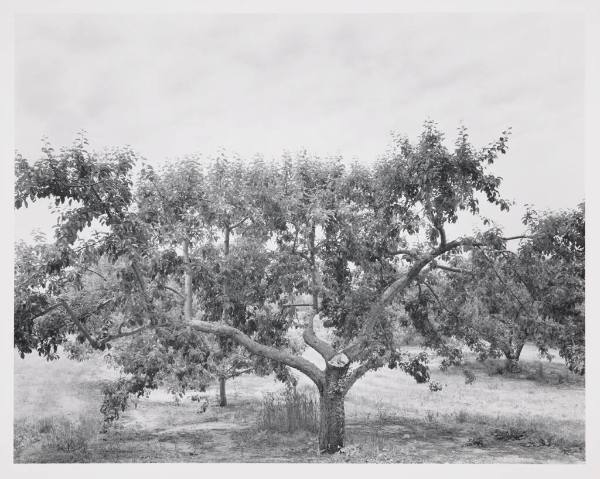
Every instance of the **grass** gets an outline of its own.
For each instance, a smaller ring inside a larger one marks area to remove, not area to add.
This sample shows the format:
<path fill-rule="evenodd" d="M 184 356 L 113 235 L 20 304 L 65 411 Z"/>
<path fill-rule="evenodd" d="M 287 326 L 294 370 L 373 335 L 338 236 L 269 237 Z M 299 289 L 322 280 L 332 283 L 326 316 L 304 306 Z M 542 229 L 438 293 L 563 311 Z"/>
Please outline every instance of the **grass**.
<path fill-rule="evenodd" d="M 476 377 L 472 384 L 465 384 L 465 377 L 461 368 L 450 368 L 445 372 L 439 371 L 435 359 L 431 366 L 431 378 L 444 386 L 441 391 L 432 392 L 424 385 L 417 384 L 407 375 L 386 369 L 370 372 L 350 391 L 346 401 L 346 411 L 350 417 L 376 413 L 378 406 L 373 398 L 378 398 L 380 405 L 403 415 L 421 417 L 426 410 L 436 411 L 441 415 L 450 415 L 461 410 L 486 416 L 514 416 L 541 417 L 580 422 L 582 428 L 585 415 L 585 390 L 583 378 L 570 373 L 563 364 L 545 362 L 543 366 L 546 376 L 555 377 L 561 373 L 569 378 L 565 382 L 529 380 L 525 377 L 531 369 L 537 368 L 538 361 L 534 347 L 525 347 L 522 354 L 522 365 L 524 372 L 518 375 L 489 375 L 488 370 L 504 362 L 481 363 L 474 360 L 467 361 L 467 367 Z"/>
<path fill-rule="evenodd" d="M 319 406 L 318 397 L 309 389 L 299 390 L 295 388 L 287 388 L 282 391 L 277 393 L 265 393 L 261 402 L 257 418 L 257 425 L 259 430 L 294 433 L 300 431 L 318 432 L 319 422 Z"/>
<path fill-rule="evenodd" d="M 583 378 L 571 374 L 560 361 L 539 361 L 534 349 L 526 347 L 523 351 L 520 374 L 495 374 L 504 361 L 480 363 L 472 359 L 466 365 L 476 378 L 468 384 L 463 369 L 452 368 L 442 373 L 434 360 L 431 369 L 432 378 L 444 387 L 435 392 L 398 371 L 384 369 L 368 373 L 352 389 L 346 399 L 347 439 L 343 453 L 332 456 L 318 456 L 314 429 L 316 414 L 316 388 L 300 377 L 297 396 L 287 396 L 281 384 L 270 377 L 243 376 L 227 383 L 230 406 L 223 408 L 216 406 L 211 389 L 205 393 L 211 405 L 205 413 L 187 396 L 176 406 L 167 392 L 157 391 L 128 410 L 107 434 L 97 434 L 95 424 L 100 422 L 101 383 L 111 374 L 96 357 L 90 364 L 62 361 L 48 363 L 34 356 L 21 360 L 15 357 L 15 462 L 407 462 L 497 463 L 502 462 L 580 462 L 584 459 L 585 387 Z M 49 417 L 39 417 L 39 411 L 44 411 Z"/>
<path fill-rule="evenodd" d="M 51 458 L 52 462 L 84 462 L 90 446 L 97 438 L 100 432 L 101 423 L 99 421 L 83 416 L 74 422 L 64 417 L 44 417 L 39 419 L 27 418 L 16 421 L 14 427 L 14 449 L 16 457 L 29 448 L 37 451 L 41 462 L 45 462 L 43 458 Z"/>

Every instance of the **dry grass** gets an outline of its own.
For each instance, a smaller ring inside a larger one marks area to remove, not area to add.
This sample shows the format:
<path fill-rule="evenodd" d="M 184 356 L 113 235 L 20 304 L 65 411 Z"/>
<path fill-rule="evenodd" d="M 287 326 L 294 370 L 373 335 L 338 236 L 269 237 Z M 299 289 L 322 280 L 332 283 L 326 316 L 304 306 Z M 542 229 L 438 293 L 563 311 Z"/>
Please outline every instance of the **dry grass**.
<path fill-rule="evenodd" d="M 432 392 L 402 373 L 385 369 L 368 373 L 349 393 L 346 403 L 346 409 L 350 417 L 360 417 L 366 414 L 374 414 L 383 406 L 405 416 L 421 417 L 424 411 L 431 410 L 443 415 L 452 415 L 461 410 L 468 411 L 472 414 L 490 417 L 524 417 L 541 419 L 550 418 L 561 421 L 578 422 L 582 429 L 585 418 L 585 391 L 583 378 L 570 373 L 563 364 L 542 362 L 546 377 L 561 374 L 569 378 L 560 385 L 526 378 L 527 372 L 517 376 L 503 375 L 490 375 L 487 370 L 497 364 L 481 363 L 471 360 L 467 366 L 477 377 L 471 385 L 466 384 L 462 369 L 452 368 L 445 372 L 441 372 L 434 361 L 431 368 L 431 377 L 444 385 L 442 391 Z M 534 347 L 526 347 L 523 352 L 522 364 L 526 371 L 537 368 L 538 361 Z"/>
<path fill-rule="evenodd" d="M 414 462 L 580 462 L 584 455 L 585 388 L 583 379 L 568 372 L 562 363 L 540 361 L 532 348 L 525 348 L 522 360 L 523 371 L 519 375 L 494 374 L 501 362 L 480 363 L 471 361 L 468 367 L 475 375 L 475 380 L 467 385 L 461 368 L 441 372 L 433 363 L 432 378 L 444 385 L 441 391 L 433 392 L 401 372 L 384 369 L 369 373 L 354 386 L 346 400 L 347 422 L 347 446 L 341 455 L 318 457 L 315 433 L 307 431 L 289 433 L 259 427 L 261 403 L 266 394 L 282 391 L 282 385 L 270 377 L 243 376 L 227 383 L 230 407 L 218 408 L 213 398 L 215 391 L 205 393 L 212 405 L 202 414 L 197 404 L 186 398 L 177 406 L 165 392 L 157 391 L 126 412 L 116 427 L 106 434 L 77 434 L 81 416 L 92 422 L 99 420 L 100 384 L 113 373 L 104 370 L 101 360 L 81 364 L 63 360 L 48 364 L 36 357 L 15 360 L 15 461 L 20 462 L 143 462 L 148 461 L 171 462 Z M 48 430 L 67 430 L 62 418 L 68 419 L 72 425 L 73 452 L 60 451 L 58 443 L 48 448 Z M 299 387 L 306 394 L 316 394 L 315 388 L 302 378 Z M 51 417 L 37 420 L 40 411 Z M 76 437 L 85 437 L 85 446 Z"/>
<path fill-rule="evenodd" d="M 47 457 L 53 462 L 87 462 L 87 456 L 90 444 L 96 440 L 100 432 L 101 422 L 82 416 L 76 422 L 63 417 L 46 417 L 39 419 L 27 418 L 16 421 L 14 427 L 14 446 L 15 456 L 19 456 L 24 451 L 32 449 L 38 453 L 38 459 L 31 462 L 44 462 Z"/>
<path fill-rule="evenodd" d="M 265 393 L 259 408 L 257 418 L 257 425 L 259 430 L 293 433 L 300 431 L 318 432 L 319 424 L 319 405 L 318 398 L 313 391 L 304 389 L 300 390 L 293 388 L 287 388 L 282 391 L 277 393 Z"/>

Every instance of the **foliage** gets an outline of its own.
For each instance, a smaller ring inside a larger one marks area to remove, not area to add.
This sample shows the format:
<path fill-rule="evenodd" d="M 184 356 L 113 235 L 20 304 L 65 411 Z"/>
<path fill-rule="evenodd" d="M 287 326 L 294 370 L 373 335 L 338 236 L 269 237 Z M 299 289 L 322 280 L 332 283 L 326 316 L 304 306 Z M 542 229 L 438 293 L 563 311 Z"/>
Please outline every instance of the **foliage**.
<path fill-rule="evenodd" d="M 538 306 L 529 293 L 523 278 L 534 273 L 533 269 L 527 269 L 519 255 L 508 250 L 503 246 L 499 249 L 490 249 L 474 248 L 466 258 L 455 258 L 451 266 L 459 272 L 442 270 L 442 274 L 432 278 L 426 284 L 428 289 L 426 301 L 439 320 L 441 330 L 462 340 L 483 359 L 504 355 L 508 361 L 518 361 L 521 351 L 526 340 L 535 340 L 546 333 L 546 325 L 538 313 Z"/>
<path fill-rule="evenodd" d="M 463 373 L 465 377 L 465 384 L 470 385 L 476 380 L 476 376 L 475 375 L 472 371 L 468 369 L 464 369 L 463 372 Z"/>
<path fill-rule="evenodd" d="M 542 353 L 550 359 L 549 347 L 557 347 L 571 370 L 582 374 L 584 370 L 584 289 L 585 224 L 583 204 L 575 210 L 541 214 L 529 209 L 523 221 L 528 229 L 516 251 L 508 249 L 499 231 L 480 236 L 480 242 L 493 247 L 476 246 L 466 255 L 454 257 L 448 265 L 440 265 L 438 274 L 423 278 L 423 284 L 427 289 L 420 295 L 420 301 L 409 304 L 414 315 L 434 314 L 438 329 L 442 335 L 452 335 L 462 340 L 483 359 L 503 354 L 507 360 L 507 368 L 514 370 L 525 341 L 533 341 Z"/>
<path fill-rule="evenodd" d="M 388 366 L 393 369 L 393 368 L 397 367 L 413 377 L 417 383 L 423 383 L 428 382 L 430 378 L 428 366 L 429 358 L 426 352 L 421 352 L 415 355 L 404 353 L 398 353 L 393 356 L 389 365 Z"/>
<path fill-rule="evenodd" d="M 448 341 L 452 328 L 441 328 L 427 310 L 433 296 L 423 291 L 424 280 L 434 276 L 435 262 L 449 262 L 477 248 L 498 249 L 501 242 L 496 232 L 448 240 L 445 227 L 458 221 L 460 212 L 478 216 L 481 199 L 506 211 L 509 205 L 499 192 L 501 179 L 490 172 L 491 164 L 506 151 L 509 131 L 484 148 L 475 149 L 463 127 L 451 149 L 435 124 L 429 121 L 415 144 L 398 135 L 373 166 L 345 165 L 342 158 L 317 158 L 304 151 L 269 164 L 259 157 L 246 161 L 221 151 L 213 158 L 184 158 L 159 169 L 143 164 L 134 187 L 133 166 L 139 159 L 134 152 L 124 149 L 91 152 L 83 136 L 57 153 L 45 144 L 42 158 L 32 163 L 17 154 L 15 205 L 17 209 L 43 197 L 55 201 L 58 217 L 55 243 L 18 250 L 15 299 L 22 307 L 15 314 L 15 344 L 24 354 L 36 348 L 47 357 L 72 333 L 96 349 L 110 349 L 114 362 L 129 376 L 134 392 L 164 384 L 176 391 L 199 387 L 229 369 L 276 373 L 280 379 L 290 380 L 289 367 L 296 368 L 312 379 L 322 393 L 342 396 L 366 371 L 388 365 L 399 367 L 423 383 L 429 379 L 425 356 L 406 358 L 398 348 L 398 333 L 404 321 L 422 335 L 425 343 L 446 356 L 449 365 L 460 361 L 460 349 Z M 301 356 L 288 332 L 298 327 L 303 330 L 303 340 L 326 360 L 325 372 Z M 312 318 L 318 312 L 332 342 L 316 337 Z M 313 314 L 299 315 L 294 301 L 309 296 Z M 82 230 L 98 225 L 85 241 L 79 237 Z"/>
<path fill-rule="evenodd" d="M 440 382 L 436 381 L 433 381 L 429 382 L 429 390 L 432 392 L 437 392 L 442 390 L 443 388 L 442 384 Z"/>
<path fill-rule="evenodd" d="M 545 268 L 539 268 L 536 275 L 529 285 L 532 295 L 539 303 L 540 313 L 549 323 L 551 333 L 546 336 L 540 346 L 543 351 L 555 345 L 571 370 L 580 374 L 585 373 L 585 206 L 583 202 L 576 208 L 568 211 L 538 213 L 530 209 L 524 217 L 524 222 L 532 239 L 523 248 L 523 254 L 529 263 L 543 264 Z"/>
<path fill-rule="evenodd" d="M 104 385 L 102 390 L 103 400 L 100 410 L 104 418 L 104 425 L 107 427 L 120 417 L 121 413 L 124 412 L 128 404 L 129 396 L 133 389 L 131 383 L 125 379 L 121 379 L 114 382 L 110 382 Z"/>

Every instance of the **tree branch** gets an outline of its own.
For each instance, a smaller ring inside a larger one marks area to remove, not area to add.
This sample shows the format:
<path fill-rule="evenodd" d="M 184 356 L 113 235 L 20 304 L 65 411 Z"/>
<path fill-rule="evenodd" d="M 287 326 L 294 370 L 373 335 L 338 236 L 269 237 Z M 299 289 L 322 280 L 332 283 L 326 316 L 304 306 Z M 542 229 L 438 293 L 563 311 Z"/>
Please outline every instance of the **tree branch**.
<path fill-rule="evenodd" d="M 465 274 L 473 274 L 473 272 L 466 270 L 455 268 L 449 266 L 443 265 L 441 265 L 437 263 L 433 264 L 432 262 L 432 269 L 440 269 L 445 271 L 458 273 Z"/>
<path fill-rule="evenodd" d="M 185 296 L 181 293 L 173 288 L 170 287 L 165 285 L 161 285 L 162 288 L 170 291 L 174 293 L 180 297 L 181 299 L 185 299 Z"/>
<path fill-rule="evenodd" d="M 311 274 L 311 289 L 313 313 L 309 318 L 303 333 L 303 338 L 307 345 L 308 345 L 316 351 L 328 362 L 337 354 L 333 347 L 326 342 L 318 338 L 314 330 L 314 318 L 318 315 L 319 307 L 319 303 L 318 299 L 319 289 L 317 284 L 318 280 L 318 275 L 315 254 L 316 249 L 315 245 L 316 227 L 313 221 L 307 241 L 309 250 L 309 259 Z"/>
<path fill-rule="evenodd" d="M 377 320 L 379 310 L 389 305 L 399 294 L 403 293 L 418 276 L 422 269 L 437 257 L 445 253 L 462 246 L 472 245 L 476 244 L 472 238 L 460 238 L 440 246 L 431 252 L 415 259 L 411 266 L 406 274 L 392 282 L 383 292 L 376 303 L 375 302 L 365 315 L 366 320 L 360 332 L 357 336 L 343 351 L 351 362 L 358 360 L 360 355 L 366 351 L 371 341 L 372 334 L 371 334 Z"/>
<path fill-rule="evenodd" d="M 434 222 L 434 225 L 440 235 L 440 247 L 445 247 L 446 245 L 446 235 L 444 227 L 438 222 Z"/>
<path fill-rule="evenodd" d="M 72 309 L 65 300 L 61 299 L 60 304 L 65 310 L 70 317 L 72 321 L 83 335 L 91 346 L 95 349 L 102 350 L 109 341 L 120 338 L 136 334 L 148 328 L 150 325 L 147 324 L 133 330 L 124 332 L 121 332 L 122 324 L 119 328 L 118 333 L 106 336 L 106 337 L 99 340 L 94 339 L 90 332 L 85 326 L 81 320 L 81 319 L 93 313 L 88 313 L 80 318 Z M 112 301 L 112 298 L 99 305 L 96 309 L 97 311 Z"/>
<path fill-rule="evenodd" d="M 242 225 L 248 218 L 247 216 L 240 221 L 236 223 L 233 225 L 229 226 L 229 229 L 232 230 Z"/>
<path fill-rule="evenodd" d="M 505 241 L 509 241 L 517 239 L 530 239 L 534 237 L 530 235 L 515 235 L 517 236 L 507 237 L 502 237 L 501 239 Z"/>
<path fill-rule="evenodd" d="M 73 310 L 70 307 L 66 301 L 61 299 L 60 302 L 63 307 L 73 322 L 88 341 L 91 346 L 95 349 L 101 349 L 101 345 L 92 337 L 90 333 L 80 320 Z"/>
<path fill-rule="evenodd" d="M 101 340 L 100 344 L 105 345 L 110 341 L 121 338 L 134 335 L 139 333 L 149 328 L 150 326 L 149 324 L 145 324 L 145 325 L 130 331 L 121 332 L 120 327 L 118 333 L 109 335 Z"/>
<path fill-rule="evenodd" d="M 150 304 L 151 300 L 147 294 L 145 287 L 139 267 L 135 261 L 132 261 L 132 269 L 133 269 L 136 280 L 138 282 L 139 288 L 147 304 Z"/>
<path fill-rule="evenodd" d="M 317 386 L 321 391 L 324 385 L 325 379 L 324 373 L 315 365 L 311 362 L 299 356 L 294 355 L 276 348 L 258 343 L 237 329 L 226 324 L 199 320 L 191 320 L 190 325 L 202 332 L 214 334 L 220 336 L 228 337 L 234 341 L 247 349 L 250 353 L 279 362 L 298 370 L 310 378 Z"/>
<path fill-rule="evenodd" d="M 307 345 L 309 346 L 319 353 L 325 360 L 327 362 L 334 357 L 337 353 L 333 347 L 328 343 L 317 336 L 314 330 L 314 318 L 318 316 L 318 313 L 310 316 L 307 324 L 303 332 L 303 338 Z"/>
<path fill-rule="evenodd" d="M 510 294 L 519 304 L 521 308 L 526 309 L 524 304 L 520 299 L 512 290 L 500 275 L 494 265 L 493 262 L 479 246 L 478 248 L 483 256 L 490 265 L 495 275 L 505 288 Z"/>
<path fill-rule="evenodd" d="M 83 266 L 83 269 L 94 274 L 98 276 L 105 281 L 107 281 L 107 279 L 105 276 L 98 272 L 87 267 Z"/>
<path fill-rule="evenodd" d="M 359 365 L 357 368 L 352 371 L 346 380 L 344 390 L 346 393 L 350 390 L 357 380 L 364 376 L 367 372 L 373 369 L 376 369 L 383 366 L 383 361 L 379 360 L 378 362 L 368 361 Z"/>
<path fill-rule="evenodd" d="M 427 281 L 423 281 L 423 283 L 428 289 L 432 294 L 441 308 L 449 315 L 460 321 L 460 318 L 456 312 L 450 311 L 442 301 L 431 285 Z M 442 335 L 437 330 L 428 319 L 427 322 L 432 330 L 433 330 L 438 338 Z"/>
<path fill-rule="evenodd" d="M 245 368 L 247 369 L 232 371 L 234 372 L 228 372 L 226 376 L 225 375 L 225 379 L 229 379 L 240 376 L 241 375 L 249 373 L 253 371 L 253 368 Z"/>
<path fill-rule="evenodd" d="M 416 255 L 414 251 L 406 249 L 398 249 L 396 250 L 390 250 L 386 251 L 387 255 L 392 256 L 403 254 L 413 257 L 417 256 Z"/>

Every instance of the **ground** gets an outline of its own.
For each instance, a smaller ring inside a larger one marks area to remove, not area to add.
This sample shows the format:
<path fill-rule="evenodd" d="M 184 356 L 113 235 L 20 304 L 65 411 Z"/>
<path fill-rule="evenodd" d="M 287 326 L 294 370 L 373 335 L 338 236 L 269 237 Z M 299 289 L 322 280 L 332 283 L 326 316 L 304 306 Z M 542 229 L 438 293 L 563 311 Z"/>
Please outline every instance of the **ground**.
<path fill-rule="evenodd" d="M 502 361 L 476 362 L 472 357 L 468 366 L 477 376 L 472 384 L 466 384 L 462 369 L 439 370 L 434 360 L 431 370 L 432 379 L 440 383 L 443 389 L 435 392 L 399 371 L 384 369 L 369 373 L 356 384 L 346 399 L 347 427 L 346 446 L 340 455 L 326 456 L 317 454 L 316 433 L 304 430 L 288 433 L 266 428 L 259 418 L 267 403 L 265 394 L 281 390 L 283 386 L 271 377 L 244 376 L 228 382 L 229 407 L 219 408 L 216 404 L 216 387 L 206 393 L 210 405 L 206 413 L 188 396 L 178 403 L 165 391 L 157 391 L 126 410 L 122 418 L 106 432 L 101 431 L 102 416 L 99 411 L 102 382 L 117 376 L 100 357 L 81 363 L 62 359 L 49 363 L 33 354 L 22 360 L 15 354 L 15 462 L 376 462 L 427 463 L 574 463 L 584 461 L 585 388 L 583 378 L 570 373 L 558 357 L 551 363 L 538 359 L 534 348 L 526 347 L 521 361 L 524 372 L 508 376 L 498 373 Z M 302 380 L 297 389 L 309 397 L 315 395 L 311 385 Z"/>

